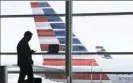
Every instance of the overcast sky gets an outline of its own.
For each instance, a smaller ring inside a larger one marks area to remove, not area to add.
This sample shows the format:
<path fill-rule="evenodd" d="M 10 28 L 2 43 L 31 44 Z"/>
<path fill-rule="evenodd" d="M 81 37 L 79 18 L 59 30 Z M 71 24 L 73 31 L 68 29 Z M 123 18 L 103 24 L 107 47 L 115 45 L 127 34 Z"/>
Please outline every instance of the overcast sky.
<path fill-rule="evenodd" d="M 95 47 L 96 45 L 100 45 L 104 46 L 105 49 L 110 52 L 113 51 L 113 52 L 120 51 L 133 51 L 133 15 L 127 15 L 123 16 L 98 16 L 88 17 L 90 16 L 82 17 L 73 17 L 73 32 L 85 46 L 88 50 L 89 51 L 96 51 Z M 31 39 L 31 47 L 39 52 L 40 50 L 39 44 L 39 40 L 37 39 L 37 35 L 35 26 L 33 18 L 28 18 L 24 17 L 26 18 L 2 18 L 1 23 L 1 34 L 2 52 L 15 52 L 16 50 L 16 45 L 23 35 L 26 29 L 27 30 L 34 32 L 34 36 L 32 41 Z M 88 13 L 107 12 L 133 12 L 133 1 L 74 1 L 73 4 L 73 13 Z M 30 6 L 30 2 L 28 1 L 2 1 L 1 4 L 1 14 L 4 15 L 32 14 L 32 10 Z M 49 3 L 57 13 L 65 13 L 65 2 L 63 1 L 48 1 Z M 64 18 L 61 19 L 65 22 Z"/>

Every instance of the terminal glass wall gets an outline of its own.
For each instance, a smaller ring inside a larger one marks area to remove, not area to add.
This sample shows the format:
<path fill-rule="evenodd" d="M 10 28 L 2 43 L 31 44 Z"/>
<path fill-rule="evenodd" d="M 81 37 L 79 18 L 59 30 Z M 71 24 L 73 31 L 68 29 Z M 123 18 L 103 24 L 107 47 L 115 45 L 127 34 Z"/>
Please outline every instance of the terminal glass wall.
<path fill-rule="evenodd" d="M 95 52 L 133 52 L 133 46 L 132 44 L 133 40 L 132 35 L 133 37 L 133 29 L 132 31 L 133 23 L 132 25 L 133 19 L 133 15 L 107 15 L 97 16 L 72 16 L 72 52 L 81 54 L 72 54 L 72 77 L 73 83 L 104 83 L 133 83 L 133 75 L 125 74 L 92 74 L 88 72 L 133 72 L 133 68 L 132 63 L 133 59 L 133 55 L 117 55 L 113 54 L 113 55 L 109 54 L 101 55 L 90 55 L 84 53 Z M 25 31 L 29 30 L 33 33 L 33 37 L 29 43 L 30 47 L 38 53 L 47 53 L 49 48 L 48 46 L 51 44 L 59 44 L 59 53 L 65 52 L 66 48 L 66 35 L 65 16 L 31 16 L 41 14 L 41 15 L 52 14 L 65 14 L 65 1 L 1 1 L 1 15 L 31 15 L 28 17 L 19 17 L 1 18 L 1 52 L 8 52 L 16 52 L 16 48 L 18 43 L 23 36 Z M 34 71 L 43 73 L 34 73 L 34 77 L 42 77 L 44 82 L 57 83 L 67 83 L 67 79 L 65 69 L 65 54 L 60 55 L 56 54 L 47 55 L 47 54 L 38 54 L 33 55 L 34 65 Z M 73 14 L 94 13 L 101 13 L 122 12 L 132 12 L 133 8 L 133 1 L 73 1 Z M 8 72 L 20 71 L 17 65 L 17 55 L 1 55 L 2 59 L 1 60 L 2 65 L 8 66 Z M 12 73 L 8 73 L 8 82 L 17 82 L 18 74 Z"/>

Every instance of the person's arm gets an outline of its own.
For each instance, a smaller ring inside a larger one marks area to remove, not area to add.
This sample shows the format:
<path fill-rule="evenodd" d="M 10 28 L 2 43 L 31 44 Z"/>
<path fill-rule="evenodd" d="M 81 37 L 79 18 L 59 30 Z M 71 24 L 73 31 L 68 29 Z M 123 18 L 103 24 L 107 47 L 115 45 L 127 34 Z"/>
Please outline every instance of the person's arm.
<path fill-rule="evenodd" d="M 28 53 L 29 57 L 29 61 L 31 61 L 31 64 L 34 64 L 34 62 L 32 58 L 32 54 L 36 52 L 35 51 L 30 49 L 29 45 L 27 43 L 28 48 L 27 46 L 28 50 L 29 55 Z"/>
<path fill-rule="evenodd" d="M 32 54 L 36 52 L 33 50 L 31 50 L 31 55 L 30 55 L 32 66 L 34 63 L 34 62 L 32 58 Z"/>

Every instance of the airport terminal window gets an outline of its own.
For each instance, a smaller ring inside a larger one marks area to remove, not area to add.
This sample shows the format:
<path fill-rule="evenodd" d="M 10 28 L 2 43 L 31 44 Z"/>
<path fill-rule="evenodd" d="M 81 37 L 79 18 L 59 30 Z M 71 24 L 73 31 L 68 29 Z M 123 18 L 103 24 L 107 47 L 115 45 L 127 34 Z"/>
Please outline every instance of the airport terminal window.
<path fill-rule="evenodd" d="M 125 82 L 132 83 L 133 81 L 133 76 L 126 74 L 123 75 L 119 74 L 90 74 L 90 72 L 117 72 L 115 71 L 124 72 L 133 72 L 133 65 L 132 67 L 133 55 L 117 55 L 109 54 L 97 55 L 99 54 L 91 55 L 84 54 L 91 52 L 132 52 L 133 48 L 132 44 L 133 40 L 132 36 L 133 36 L 132 24 L 133 20 L 133 12 L 132 14 L 133 2 L 131 1 L 122 1 L 118 2 L 110 1 L 73 1 L 73 14 L 77 14 L 80 16 L 73 16 L 72 19 L 73 20 L 72 25 L 73 30 L 72 35 L 72 52 L 82 53 L 80 54 L 72 54 L 72 70 L 73 74 L 72 78 L 74 83 L 80 82 L 84 81 L 85 83 L 92 82 L 110 82 L 114 81 L 116 83 L 121 83 Z M 23 37 L 23 33 L 27 30 L 33 31 L 33 37 L 30 43 L 30 47 L 34 49 L 38 52 L 47 52 L 50 44 L 59 44 L 59 53 L 63 51 L 64 53 L 66 50 L 66 41 L 65 10 L 65 1 L 48 1 L 34 2 L 30 3 L 30 1 L 2 1 L 1 10 L 1 15 L 24 15 L 47 14 L 64 14 L 64 16 L 32 16 L 20 18 L 20 17 L 1 18 L 1 52 L 16 52 L 16 46 L 19 40 Z M 65 55 L 47 55 L 41 54 L 43 55 L 35 55 L 33 58 L 37 66 L 43 65 L 46 69 L 42 70 L 42 66 L 37 68 L 37 71 L 41 71 L 43 72 L 48 70 L 53 72 L 45 72 L 45 77 L 49 79 L 51 83 L 55 81 L 58 82 L 66 83 L 65 66 Z M 10 66 L 9 71 L 12 71 L 12 67 L 16 67 L 16 62 L 17 58 L 16 55 L 9 56 L 7 55 L 2 55 L 2 64 Z M 120 12 L 118 13 L 125 12 L 131 12 L 126 15 L 101 15 L 99 14 L 110 13 L 115 12 L 113 13 Z M 36 75 L 44 77 L 44 74 L 34 74 Z M 94 15 L 90 15 L 91 12 Z M 15 71 L 19 71 L 17 68 Z M 117 80 L 114 80 L 114 76 L 115 78 Z M 5 58 L 7 59 L 5 62 Z M 100 13 L 98 14 L 95 13 Z"/>
<path fill-rule="evenodd" d="M 96 46 L 102 46 L 106 49 L 109 49 L 106 51 L 115 52 L 131 52 L 133 51 L 133 47 L 131 46 L 133 41 L 133 39 L 131 38 L 133 35 L 132 27 L 133 25 L 132 23 L 133 19 L 132 20 L 133 16 L 131 15 L 127 15 L 127 16 L 122 15 L 120 16 L 102 16 L 86 17 L 88 16 L 82 17 L 73 17 L 73 32 L 76 36 L 82 43 L 87 49 L 90 49 L 95 52 L 96 48 Z M 77 25 L 78 23 L 78 27 Z"/>
<path fill-rule="evenodd" d="M 113 12 L 132 12 L 133 8 L 132 7 L 133 2 L 131 1 L 114 1 L 116 2 L 112 1 L 73 1 L 73 13 L 98 13 Z M 83 4 L 85 5 L 82 5 Z"/>
<path fill-rule="evenodd" d="M 41 8 L 45 7 L 44 10 L 51 10 L 51 7 L 54 8 L 54 13 L 56 10 L 56 13 L 61 14 L 65 14 L 65 1 L 54 1 L 56 2 L 52 1 L 48 1 L 44 2 L 42 1 L 38 1 L 37 3 L 34 1 L 31 2 L 35 2 L 33 3 L 30 2 L 32 1 L 1 1 L 1 12 L 2 10 L 1 15 L 22 15 L 31 14 L 29 15 L 34 14 L 30 11 L 32 11 L 31 8 L 32 6 L 33 10 L 35 10 L 37 11 L 33 13 L 36 14 L 40 14 L 49 13 L 42 10 L 40 10 L 37 8 L 35 7 L 43 7 Z M 28 10 L 25 10 L 26 9 Z"/>
<path fill-rule="evenodd" d="M 47 53 L 48 49 L 50 44 L 59 44 L 59 42 L 56 37 L 57 36 L 59 31 L 63 29 L 63 33 L 64 34 L 65 28 L 65 24 L 59 16 L 40 16 L 42 17 L 36 16 L 32 16 L 34 17 L 24 17 L 22 18 L 18 17 L 12 18 L 14 17 L 8 18 L 1 18 L 1 31 L 2 29 L 1 36 L 1 52 L 5 52 L 9 53 L 10 52 L 15 52 L 16 54 L 16 48 L 17 44 L 19 41 L 23 36 L 25 31 L 29 30 L 30 31 L 34 34 L 33 35 L 32 39 L 29 44 L 30 44 L 31 49 L 37 50 L 35 51 L 38 52 L 43 53 L 41 52 Z M 26 15 L 40 14 L 59 13 L 60 9 L 62 10 L 64 10 L 60 12 L 64 12 L 65 10 L 65 2 L 63 1 L 61 1 L 60 8 L 54 3 L 56 3 L 58 4 L 60 1 L 58 2 L 53 3 L 50 0 L 48 4 L 45 0 L 45 2 L 30 3 L 30 1 L 16 1 L 12 2 L 10 1 L 4 2 L 3 0 L 2 5 L 2 15 Z M 55 79 L 58 77 L 58 73 L 62 72 L 61 74 L 64 78 L 64 80 L 62 81 L 66 82 L 66 78 L 65 74 L 64 69 L 61 68 L 62 66 L 65 67 L 65 60 L 63 57 L 61 61 L 59 60 L 58 62 L 58 59 L 61 59 L 57 56 L 53 61 L 51 57 L 55 57 L 55 55 L 47 55 L 41 54 L 43 55 L 33 55 L 34 65 L 34 71 L 38 71 L 40 70 L 43 72 L 45 72 L 45 76 L 44 75 L 44 73 L 40 74 L 35 73 L 34 76 L 44 77 L 46 77 L 49 80 L 45 80 L 44 82 L 48 82 L 55 83 L 60 80 Z M 10 55 L 12 56 L 6 55 L 2 55 L 2 65 L 4 65 L 8 66 L 8 71 L 11 72 L 19 72 L 19 68 L 17 66 L 17 56 L 15 55 Z M 15 82 L 17 83 L 18 75 L 13 73 L 11 75 L 9 72 L 8 81 L 11 82 Z M 50 66 L 53 67 L 58 67 L 62 69 L 60 69 L 50 68 Z M 56 71 L 56 73 L 48 73 L 48 71 Z M 66 37 L 63 34 L 63 39 L 64 38 Z M 11 79 L 10 77 L 13 75 L 13 76 Z M 55 8 L 55 4 L 56 6 L 57 8 Z M 62 49 L 59 50 L 62 51 Z M 57 31 L 57 35 L 56 33 Z M 5 59 L 6 57 L 6 61 Z M 56 59 L 56 63 L 55 61 Z"/>

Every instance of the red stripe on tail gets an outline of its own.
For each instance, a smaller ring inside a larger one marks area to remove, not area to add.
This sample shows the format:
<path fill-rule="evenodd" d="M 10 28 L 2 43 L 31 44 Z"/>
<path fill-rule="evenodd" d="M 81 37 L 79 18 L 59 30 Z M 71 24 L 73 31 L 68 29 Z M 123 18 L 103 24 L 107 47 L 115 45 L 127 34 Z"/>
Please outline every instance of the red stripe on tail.
<path fill-rule="evenodd" d="M 32 8 L 39 7 L 41 5 L 37 2 L 31 2 L 31 6 Z"/>
<path fill-rule="evenodd" d="M 44 29 L 46 30 L 41 29 L 37 29 L 38 36 L 41 37 L 51 36 L 55 36 L 54 31 L 51 29 Z"/>
<path fill-rule="evenodd" d="M 72 61 L 72 65 L 75 66 L 91 66 L 93 63 L 93 66 L 98 66 L 98 65 L 94 59 L 73 59 Z M 65 59 L 44 59 L 43 65 L 57 66 L 65 66 Z"/>

